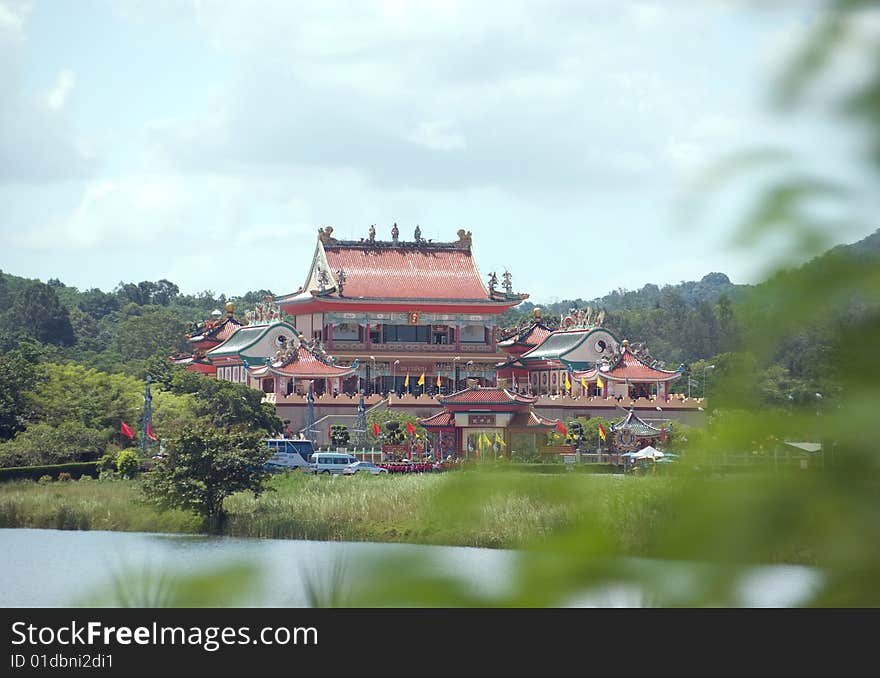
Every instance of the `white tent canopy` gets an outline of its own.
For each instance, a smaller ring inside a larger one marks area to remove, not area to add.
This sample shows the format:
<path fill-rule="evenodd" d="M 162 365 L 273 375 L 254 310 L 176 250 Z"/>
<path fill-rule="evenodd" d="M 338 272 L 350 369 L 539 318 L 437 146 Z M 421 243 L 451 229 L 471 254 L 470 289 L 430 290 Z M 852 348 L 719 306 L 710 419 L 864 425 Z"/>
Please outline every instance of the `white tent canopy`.
<path fill-rule="evenodd" d="M 651 446 L 647 446 L 640 451 L 627 453 L 621 456 L 629 457 L 631 460 L 654 459 L 661 458 L 665 456 L 663 452 L 658 450 Z"/>

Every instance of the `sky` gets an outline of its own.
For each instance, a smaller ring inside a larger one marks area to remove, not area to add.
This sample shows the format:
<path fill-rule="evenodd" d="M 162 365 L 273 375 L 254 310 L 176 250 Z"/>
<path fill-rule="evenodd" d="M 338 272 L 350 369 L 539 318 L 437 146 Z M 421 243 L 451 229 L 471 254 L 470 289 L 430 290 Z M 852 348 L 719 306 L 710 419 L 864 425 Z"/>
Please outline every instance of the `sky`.
<path fill-rule="evenodd" d="M 16 275 L 111 291 L 119 282 L 169 279 L 188 294 L 208 290 L 233 296 L 252 290 L 295 291 L 305 280 L 319 227 L 332 226 L 336 237 L 358 239 L 375 223 L 379 239 L 389 239 L 394 221 L 407 241 L 418 223 L 424 238 L 451 242 L 460 228 L 472 231 L 476 260 L 482 273 L 511 271 L 515 288 L 537 302 L 598 297 L 614 289 L 692 280 L 717 270 L 739 283 L 759 281 L 785 248 L 784 239 L 737 248 L 734 237 L 762 179 L 758 173 L 706 189 L 707 173 L 731 153 L 774 145 L 793 150 L 801 168 L 820 171 L 853 187 L 842 226 L 829 234 L 829 244 L 858 240 L 878 227 L 857 216 L 876 212 L 877 198 L 855 157 L 859 140 L 831 114 L 780 115 L 767 105 L 774 80 L 820 15 L 814 2 L 770 3 L 588 0 L 496 3 L 457 0 L 346 2 L 163 0 L 81 0 L 77 2 L 0 0 L 0 269 Z M 837 68 L 832 86 L 858 80 L 868 69 L 855 54 Z M 876 11 L 860 22 L 866 37 L 880 35 Z"/>

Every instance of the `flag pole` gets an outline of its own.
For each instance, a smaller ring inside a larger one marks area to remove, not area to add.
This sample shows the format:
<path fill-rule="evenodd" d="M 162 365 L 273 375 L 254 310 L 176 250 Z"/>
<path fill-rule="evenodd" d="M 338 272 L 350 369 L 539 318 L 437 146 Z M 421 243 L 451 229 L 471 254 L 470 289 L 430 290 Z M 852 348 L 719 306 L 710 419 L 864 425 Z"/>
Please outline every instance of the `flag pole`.
<path fill-rule="evenodd" d="M 152 380 L 151 375 L 147 374 L 145 378 L 144 410 L 141 425 L 141 436 L 140 447 L 144 457 L 146 455 L 148 442 L 147 430 L 151 423 L 151 399 L 150 384 Z"/>

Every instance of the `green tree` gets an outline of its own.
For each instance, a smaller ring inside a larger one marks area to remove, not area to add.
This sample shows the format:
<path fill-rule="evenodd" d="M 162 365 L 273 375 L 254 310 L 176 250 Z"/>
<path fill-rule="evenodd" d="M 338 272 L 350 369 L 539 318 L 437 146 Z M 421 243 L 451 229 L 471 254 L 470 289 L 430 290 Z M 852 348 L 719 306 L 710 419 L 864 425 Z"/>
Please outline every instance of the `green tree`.
<path fill-rule="evenodd" d="M 10 319 L 22 334 L 44 343 L 66 346 L 72 345 L 75 339 L 67 308 L 62 306 L 53 287 L 38 282 L 28 286 L 17 295 L 10 311 Z"/>
<path fill-rule="evenodd" d="M 32 345 L 26 344 L 17 349 L 0 355 L 0 441 L 10 439 L 19 431 L 23 430 L 28 412 L 27 393 L 34 388 L 38 380 L 35 350 Z"/>
<path fill-rule="evenodd" d="M 116 343 L 120 354 L 124 360 L 145 360 L 161 352 L 167 355 L 186 349 L 186 325 L 167 310 L 146 311 L 143 315 L 126 319 L 119 327 L 116 336 Z"/>
<path fill-rule="evenodd" d="M 330 440 L 333 447 L 347 447 L 350 437 L 348 427 L 342 424 L 336 424 L 331 426 Z"/>
<path fill-rule="evenodd" d="M 14 439 L 0 445 L 0 464 L 5 466 L 59 464 L 69 462 L 97 460 L 104 452 L 109 441 L 105 432 L 90 428 L 76 421 L 64 421 L 56 426 L 42 422 L 31 425 L 25 431 L 18 433 Z"/>
<path fill-rule="evenodd" d="M 239 492 L 251 492 L 256 497 L 264 491 L 264 482 L 270 477 L 264 466 L 272 454 L 258 433 L 243 432 L 225 432 L 209 426 L 202 425 L 185 431 L 167 442 L 168 457 L 160 462 L 146 478 L 143 487 L 147 497 L 161 507 L 183 509 L 201 515 L 210 531 L 221 532 L 227 516 L 223 504 L 226 497 Z"/>

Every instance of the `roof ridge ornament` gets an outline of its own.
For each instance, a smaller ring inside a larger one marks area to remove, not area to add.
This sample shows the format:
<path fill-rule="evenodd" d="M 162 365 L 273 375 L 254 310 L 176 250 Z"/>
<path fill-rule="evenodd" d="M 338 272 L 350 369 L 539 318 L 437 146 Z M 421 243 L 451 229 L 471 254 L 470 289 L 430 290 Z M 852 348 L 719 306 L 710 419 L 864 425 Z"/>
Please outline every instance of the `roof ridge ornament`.
<path fill-rule="evenodd" d="M 326 246 L 333 245 L 339 241 L 332 237 L 333 230 L 334 230 L 332 226 L 328 226 L 325 228 L 318 228 L 318 237 L 321 243 Z"/>

